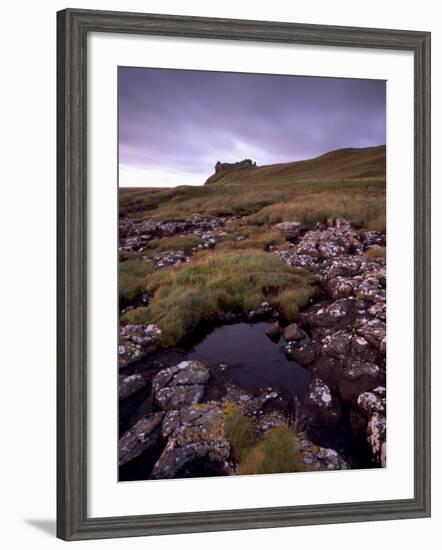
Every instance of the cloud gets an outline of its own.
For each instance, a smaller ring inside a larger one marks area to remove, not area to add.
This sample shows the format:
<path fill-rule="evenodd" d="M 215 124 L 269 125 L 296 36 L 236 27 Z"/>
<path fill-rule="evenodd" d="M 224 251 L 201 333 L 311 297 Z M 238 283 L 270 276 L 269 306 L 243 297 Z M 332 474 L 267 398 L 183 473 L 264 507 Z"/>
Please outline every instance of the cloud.
<path fill-rule="evenodd" d="M 119 137 L 120 185 L 127 185 L 127 181 L 138 181 L 137 185 L 156 185 L 156 181 L 167 181 L 169 185 L 197 180 L 201 184 L 212 172 L 216 161 L 232 161 L 251 158 L 259 164 L 294 161 L 315 156 L 340 147 L 362 147 L 385 143 L 385 124 L 386 94 L 385 81 L 286 76 L 136 68 L 119 68 Z"/>

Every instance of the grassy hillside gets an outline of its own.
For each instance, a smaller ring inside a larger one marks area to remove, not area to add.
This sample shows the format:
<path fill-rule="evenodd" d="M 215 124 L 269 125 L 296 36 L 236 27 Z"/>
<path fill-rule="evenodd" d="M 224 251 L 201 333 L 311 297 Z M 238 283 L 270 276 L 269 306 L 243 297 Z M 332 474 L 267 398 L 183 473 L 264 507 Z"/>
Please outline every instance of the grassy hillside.
<path fill-rule="evenodd" d="M 197 213 L 205 215 L 242 215 L 231 220 L 214 233 L 217 237 L 214 249 L 195 252 L 202 241 L 198 235 L 177 235 L 150 240 L 139 251 L 121 253 L 119 290 L 120 306 L 139 305 L 122 315 L 122 323 L 156 323 L 162 330 L 163 345 L 175 345 L 200 327 L 229 312 L 245 314 L 267 300 L 287 321 L 296 320 L 299 311 L 317 292 L 315 280 L 308 271 L 290 267 L 268 252 L 273 247 L 283 248 L 289 244 L 273 226 L 281 221 L 299 221 L 311 225 L 339 216 L 348 217 L 356 227 L 385 231 L 385 146 L 375 148 L 338 150 L 311 160 L 221 172 L 209 178 L 205 185 L 192 187 L 184 186 L 171 189 L 147 188 L 120 188 L 120 216 L 141 219 L 180 220 Z M 180 249 L 193 257 L 190 262 L 157 271 L 154 266 L 155 255 Z M 139 301 L 144 294 L 149 296 L 149 303 L 140 306 Z"/>
<path fill-rule="evenodd" d="M 349 217 L 355 225 L 370 229 L 385 230 L 385 146 L 360 149 L 340 149 L 310 160 L 222 172 L 211 176 L 203 186 L 182 186 L 170 189 L 146 188 L 120 188 L 120 214 L 136 218 L 181 219 L 195 213 L 210 215 L 249 215 L 252 225 L 272 224 L 287 220 L 296 220 L 310 224 L 335 216 Z"/>

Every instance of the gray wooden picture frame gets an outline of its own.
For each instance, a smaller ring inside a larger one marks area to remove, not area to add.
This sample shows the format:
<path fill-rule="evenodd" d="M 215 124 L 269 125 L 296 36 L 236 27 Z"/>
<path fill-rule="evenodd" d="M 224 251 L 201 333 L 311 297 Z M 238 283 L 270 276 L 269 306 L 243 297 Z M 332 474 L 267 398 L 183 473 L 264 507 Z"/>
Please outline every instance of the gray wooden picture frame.
<path fill-rule="evenodd" d="M 58 301 L 57 398 L 57 536 L 63 539 L 72 540 L 259 528 L 425 517 L 430 516 L 430 33 L 424 32 L 192 17 L 68 9 L 57 13 L 57 165 L 57 242 L 58 260 L 57 297 Z M 87 517 L 87 175 L 87 37 L 89 32 L 105 32 L 320 45 L 412 51 L 414 56 L 414 105 L 415 127 L 414 163 L 415 283 L 414 358 L 415 401 L 414 408 L 414 497 L 410 499 L 336 504 L 277 507 L 184 513 L 92 518 Z"/>

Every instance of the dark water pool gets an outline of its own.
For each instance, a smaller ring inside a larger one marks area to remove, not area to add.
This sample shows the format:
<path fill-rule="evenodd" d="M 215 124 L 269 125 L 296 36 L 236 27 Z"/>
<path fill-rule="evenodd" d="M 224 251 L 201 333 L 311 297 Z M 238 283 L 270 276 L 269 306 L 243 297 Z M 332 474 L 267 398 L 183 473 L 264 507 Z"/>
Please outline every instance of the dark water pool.
<path fill-rule="evenodd" d="M 231 379 L 241 387 L 252 392 L 261 387 L 270 386 L 281 389 L 286 393 L 301 399 L 305 396 L 311 379 L 311 373 L 296 363 L 287 359 L 282 348 L 285 342 L 282 338 L 279 343 L 272 342 L 265 333 L 267 323 L 241 324 L 225 325 L 217 328 L 191 349 L 188 354 L 188 359 L 199 360 L 209 366 L 225 362 L 228 366 L 226 371 Z"/>

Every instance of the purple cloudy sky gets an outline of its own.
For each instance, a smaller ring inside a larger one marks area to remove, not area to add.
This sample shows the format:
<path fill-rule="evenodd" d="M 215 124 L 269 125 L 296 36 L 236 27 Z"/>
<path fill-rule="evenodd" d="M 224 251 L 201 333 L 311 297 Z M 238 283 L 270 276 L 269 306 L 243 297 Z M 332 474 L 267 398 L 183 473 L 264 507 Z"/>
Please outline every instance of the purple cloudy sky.
<path fill-rule="evenodd" d="M 386 143 L 386 81 L 303 77 L 120 67 L 118 71 L 119 97 L 119 155 L 120 185 L 169 186 L 184 184 L 199 185 L 210 175 L 217 160 L 229 162 L 251 158 L 259 165 L 293 161 L 313 157 L 341 147 L 364 147 Z"/>

